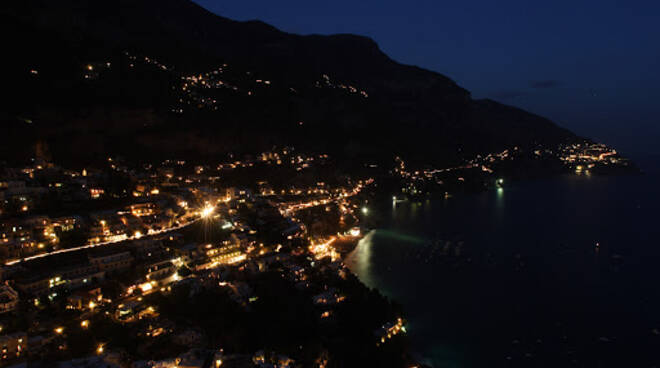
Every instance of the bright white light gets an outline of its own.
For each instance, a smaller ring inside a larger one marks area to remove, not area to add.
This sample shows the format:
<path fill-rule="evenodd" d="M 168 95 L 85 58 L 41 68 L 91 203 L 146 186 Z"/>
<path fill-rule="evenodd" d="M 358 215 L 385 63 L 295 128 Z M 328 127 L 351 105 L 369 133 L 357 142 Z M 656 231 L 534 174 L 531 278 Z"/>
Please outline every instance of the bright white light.
<path fill-rule="evenodd" d="M 141 292 L 146 292 L 152 290 L 153 288 L 153 286 L 149 283 L 144 283 L 140 285 L 139 284 L 139 288 L 143 291 Z"/>
<path fill-rule="evenodd" d="M 363 207 L 362 210 L 363 214 L 367 214 L 368 213 L 368 209 L 367 207 Z"/>
<path fill-rule="evenodd" d="M 214 211 L 214 207 L 210 206 L 207 206 L 202 210 L 201 215 L 204 218 L 206 218 L 210 216 Z"/>

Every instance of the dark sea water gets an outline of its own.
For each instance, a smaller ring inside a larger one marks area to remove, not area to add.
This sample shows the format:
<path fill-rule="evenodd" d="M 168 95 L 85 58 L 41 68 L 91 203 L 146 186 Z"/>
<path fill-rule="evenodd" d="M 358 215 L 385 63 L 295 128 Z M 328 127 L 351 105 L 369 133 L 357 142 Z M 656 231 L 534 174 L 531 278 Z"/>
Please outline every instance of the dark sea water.
<path fill-rule="evenodd" d="M 368 286 L 374 287 L 403 305 L 408 321 L 408 333 L 416 354 L 434 367 L 660 367 L 660 177 L 656 172 L 644 175 L 620 177 L 565 177 L 518 184 L 501 190 L 437 200 L 382 204 L 368 215 L 381 217 L 379 228 L 369 233 L 347 259 L 347 264 Z"/>

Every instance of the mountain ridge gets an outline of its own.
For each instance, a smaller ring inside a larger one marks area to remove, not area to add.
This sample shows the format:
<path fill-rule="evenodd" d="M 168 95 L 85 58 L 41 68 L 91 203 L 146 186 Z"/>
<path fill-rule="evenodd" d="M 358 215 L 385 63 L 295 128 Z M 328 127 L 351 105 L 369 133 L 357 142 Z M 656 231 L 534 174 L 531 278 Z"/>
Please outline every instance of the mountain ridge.
<path fill-rule="evenodd" d="M 86 61 L 99 59 L 124 50 L 163 59 L 174 65 L 177 75 L 155 77 L 169 80 L 175 88 L 179 76 L 211 70 L 225 64 L 234 69 L 246 90 L 253 88 L 253 82 L 238 74 L 263 76 L 274 82 L 267 101 L 244 96 L 220 99 L 235 105 L 212 115 L 186 109 L 187 117 L 201 122 L 188 128 L 214 134 L 210 127 L 221 121 L 225 133 L 234 132 L 237 125 L 248 125 L 273 135 L 268 143 L 291 144 L 330 149 L 349 156 L 380 156 L 388 154 L 379 142 L 397 142 L 389 154 L 403 154 L 423 160 L 456 160 L 460 155 L 495 149 L 538 144 L 553 145 L 579 139 L 574 134 L 539 116 L 488 100 L 473 100 L 469 92 L 444 75 L 415 66 L 400 64 L 385 54 L 371 38 L 350 34 L 324 35 L 299 35 L 283 32 L 261 21 L 236 21 L 214 14 L 189 0 L 101 0 L 65 0 L 55 3 L 43 0 L 0 4 L 0 15 L 17 29 L 34 27 L 34 35 L 15 33 L 7 39 L 14 69 L 19 69 L 30 60 L 26 55 L 38 60 L 51 57 L 62 47 L 63 66 L 73 69 L 84 66 Z M 180 96 L 164 96 L 162 89 L 142 86 L 153 102 L 142 106 L 156 110 L 157 120 L 167 126 L 175 124 L 163 107 Z M 345 95 L 312 87 L 324 75 L 340 85 L 359 87 L 370 98 L 357 101 Z M 72 74 L 61 73 L 38 87 L 54 94 L 70 93 L 52 86 L 70 83 Z M 146 81 L 144 77 L 123 72 L 114 76 L 129 87 Z M 116 98 L 129 108 L 140 98 L 121 91 Z M 16 109 L 15 115 L 34 115 L 38 107 L 28 106 L 24 110 Z M 86 85 L 88 96 L 104 96 L 105 91 Z M 25 83 L 18 74 L 12 82 L 18 91 Z M 314 128 L 300 132 L 299 120 Z M 40 37 L 58 39 L 47 44 Z M 25 103 L 17 97 L 14 106 L 20 106 Z M 106 102 L 99 99 L 90 104 L 102 105 Z M 47 97 L 39 106 L 50 104 Z M 40 55 L 38 47 L 49 50 Z M 5 32 L 11 32 L 11 26 L 5 26 Z M 47 133 L 45 139 L 54 141 Z"/>

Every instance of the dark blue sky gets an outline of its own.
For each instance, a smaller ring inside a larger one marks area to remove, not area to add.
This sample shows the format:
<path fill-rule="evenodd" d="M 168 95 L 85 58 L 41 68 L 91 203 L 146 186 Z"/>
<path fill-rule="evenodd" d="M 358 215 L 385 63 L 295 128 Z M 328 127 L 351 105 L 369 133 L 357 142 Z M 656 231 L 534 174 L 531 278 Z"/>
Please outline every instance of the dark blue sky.
<path fill-rule="evenodd" d="M 488 97 L 547 117 L 579 134 L 609 143 L 632 155 L 660 154 L 660 1 L 566 0 L 539 1 L 475 0 L 448 1 L 434 0 L 345 0 L 325 1 L 293 0 L 252 0 L 230 1 L 195 0 L 201 5 L 219 15 L 238 20 L 259 19 L 288 32 L 303 34 L 355 33 L 372 37 L 388 55 L 399 62 L 416 65 L 445 74 L 470 91 L 477 98 Z"/>

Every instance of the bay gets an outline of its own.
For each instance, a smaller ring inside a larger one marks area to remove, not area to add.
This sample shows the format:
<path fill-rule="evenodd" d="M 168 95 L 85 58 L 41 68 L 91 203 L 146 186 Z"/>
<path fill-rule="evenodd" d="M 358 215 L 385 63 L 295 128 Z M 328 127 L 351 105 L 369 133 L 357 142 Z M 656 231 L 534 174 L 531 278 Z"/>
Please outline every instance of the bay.
<path fill-rule="evenodd" d="M 447 199 L 375 204 L 369 215 L 378 217 L 379 228 L 368 233 L 345 261 L 362 281 L 403 305 L 408 323 L 407 328 L 414 352 L 432 367 L 554 366 L 604 367 L 617 366 L 653 367 L 660 361 L 660 175 L 649 174 L 637 176 L 605 177 L 570 176 L 519 184 L 483 193 L 457 196 Z"/>

